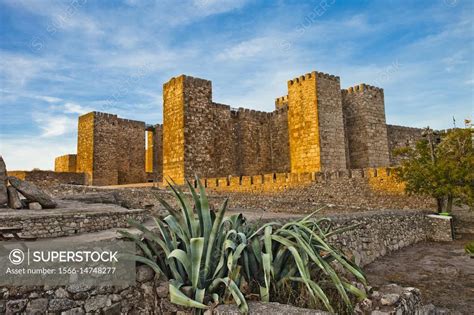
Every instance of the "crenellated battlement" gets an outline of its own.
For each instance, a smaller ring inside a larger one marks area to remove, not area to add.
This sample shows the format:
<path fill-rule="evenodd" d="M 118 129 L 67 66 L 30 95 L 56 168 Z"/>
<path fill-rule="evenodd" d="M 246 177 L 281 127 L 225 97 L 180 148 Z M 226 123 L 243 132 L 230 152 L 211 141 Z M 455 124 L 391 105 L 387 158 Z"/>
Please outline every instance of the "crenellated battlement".
<path fill-rule="evenodd" d="M 312 73 L 307 73 L 298 77 L 288 81 L 288 85 L 293 85 L 293 84 L 302 82 L 306 80 L 309 80 L 318 78 L 322 78 L 337 82 L 340 82 L 340 78 L 337 76 L 322 72 L 314 71 L 310 72 Z"/>
<path fill-rule="evenodd" d="M 346 89 L 341 89 L 342 93 L 348 93 L 348 94 L 367 91 L 372 91 L 380 93 L 383 93 L 383 89 L 378 87 L 373 86 L 363 83 L 350 87 Z"/>

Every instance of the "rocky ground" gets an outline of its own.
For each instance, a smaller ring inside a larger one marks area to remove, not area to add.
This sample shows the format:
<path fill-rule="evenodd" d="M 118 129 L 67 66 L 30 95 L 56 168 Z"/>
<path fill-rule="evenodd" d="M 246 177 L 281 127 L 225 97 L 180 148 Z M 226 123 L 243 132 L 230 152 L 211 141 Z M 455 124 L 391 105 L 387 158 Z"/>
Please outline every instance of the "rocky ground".
<path fill-rule="evenodd" d="M 403 286 L 413 286 L 421 290 L 424 304 L 433 304 L 440 308 L 448 309 L 447 314 L 473 314 L 474 306 L 474 259 L 467 256 L 464 252 L 464 245 L 470 240 L 474 240 L 474 234 L 465 234 L 462 238 L 454 241 L 441 243 L 427 242 L 417 244 L 383 257 L 370 264 L 364 268 L 370 284 L 374 286 L 380 286 L 390 283 L 397 283 Z"/>

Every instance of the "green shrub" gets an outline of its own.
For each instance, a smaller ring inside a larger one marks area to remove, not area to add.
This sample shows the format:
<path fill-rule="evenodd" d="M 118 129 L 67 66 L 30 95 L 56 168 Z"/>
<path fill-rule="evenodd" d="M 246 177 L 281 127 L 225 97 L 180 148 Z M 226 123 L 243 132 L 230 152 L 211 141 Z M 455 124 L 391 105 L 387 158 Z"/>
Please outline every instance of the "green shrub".
<path fill-rule="evenodd" d="M 245 296 L 257 295 L 261 301 L 273 301 L 283 296 L 298 295 L 302 294 L 308 296 L 315 305 L 323 305 L 327 310 L 335 312 L 333 305 L 337 304 L 332 297 L 335 292 L 347 310 L 352 310 L 351 297 L 365 298 L 365 294 L 334 269 L 343 270 L 344 274 L 364 284 L 366 280 L 360 269 L 340 252 L 327 243 L 327 238 L 350 228 L 332 230 L 330 219 L 315 219 L 312 214 L 302 219 L 283 224 L 277 223 L 268 223 L 258 228 L 247 223 L 242 214 L 226 217 L 227 199 L 218 212 L 211 211 L 204 188 L 198 178 L 199 194 L 188 181 L 188 187 L 194 203 L 193 208 L 180 188 L 170 184 L 171 189 L 180 206 L 179 211 L 163 200 L 159 200 L 170 214 L 163 219 L 155 218 L 158 233 L 153 232 L 138 222 L 130 221 L 131 225 L 142 231 L 142 237 L 123 231 L 119 233 L 136 242 L 144 256 L 133 255 L 134 259 L 151 267 L 155 272 L 170 281 L 170 302 L 180 305 L 198 309 L 207 309 L 210 302 L 219 303 L 232 299 L 243 313 L 249 312 Z"/>
<path fill-rule="evenodd" d="M 471 241 L 465 245 L 465 252 L 469 254 L 470 255 L 474 255 L 474 241 Z"/>

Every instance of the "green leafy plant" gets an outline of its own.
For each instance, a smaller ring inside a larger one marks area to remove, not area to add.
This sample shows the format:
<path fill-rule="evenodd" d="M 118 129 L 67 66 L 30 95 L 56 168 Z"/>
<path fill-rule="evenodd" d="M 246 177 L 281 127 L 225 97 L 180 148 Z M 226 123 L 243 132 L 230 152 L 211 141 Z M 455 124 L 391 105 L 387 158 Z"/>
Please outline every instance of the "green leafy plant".
<path fill-rule="evenodd" d="M 465 245 L 465 252 L 471 256 L 472 257 L 474 257 L 474 241 L 471 241 Z"/>
<path fill-rule="evenodd" d="M 360 269 L 340 252 L 328 244 L 327 240 L 330 236 L 355 227 L 333 230 L 329 219 L 315 219 L 314 213 L 302 219 L 282 224 L 274 222 L 265 224 L 258 228 L 247 223 L 241 214 L 226 217 L 227 199 L 218 211 L 214 212 L 210 208 L 204 187 L 197 177 L 198 191 L 187 181 L 193 206 L 180 188 L 174 185 L 169 185 L 180 207 L 176 209 L 164 200 L 160 199 L 161 204 L 170 212 L 164 219 L 155 218 L 156 232 L 135 221 L 130 221 L 131 225 L 139 229 L 143 235 L 138 236 L 125 231 L 119 231 L 124 237 L 134 240 L 144 255 L 134 255 L 133 259 L 149 266 L 158 274 L 169 281 L 170 302 L 183 306 L 195 308 L 198 312 L 209 307 L 210 303 L 221 303 L 231 300 L 236 303 L 243 314 L 248 312 L 247 297 L 255 296 L 264 301 L 270 301 L 284 292 L 297 290 L 308 295 L 316 303 L 320 302 L 329 311 L 335 310 L 325 288 L 336 291 L 346 307 L 351 311 L 352 305 L 349 295 L 361 298 L 365 297 L 364 292 L 355 287 L 345 276 L 365 284 L 365 279 Z M 325 278 L 324 287 L 316 280 Z M 344 276 L 336 271 L 336 267 L 343 270 Z"/>

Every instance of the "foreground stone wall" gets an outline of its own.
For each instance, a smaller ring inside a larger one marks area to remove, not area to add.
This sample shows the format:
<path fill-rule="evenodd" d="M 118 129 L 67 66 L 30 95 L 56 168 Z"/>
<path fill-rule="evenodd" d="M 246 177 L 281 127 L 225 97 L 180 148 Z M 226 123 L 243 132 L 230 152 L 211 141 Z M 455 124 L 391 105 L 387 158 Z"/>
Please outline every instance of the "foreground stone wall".
<path fill-rule="evenodd" d="M 451 223 L 449 218 L 442 218 L 417 211 L 405 210 L 401 211 L 387 211 L 347 214 L 329 216 L 336 227 L 340 227 L 354 225 L 359 225 L 357 228 L 332 237 L 331 242 L 350 256 L 354 258 L 356 263 L 361 266 L 366 265 L 373 261 L 377 258 L 391 252 L 421 241 L 452 241 L 452 230 Z"/>
<path fill-rule="evenodd" d="M 55 158 L 55 172 L 76 172 L 76 163 L 77 155 L 75 154 L 70 154 L 61 156 Z"/>
<path fill-rule="evenodd" d="M 22 228 L 21 236 L 27 236 L 41 238 L 68 236 L 77 234 L 95 232 L 113 228 L 129 226 L 127 220 L 134 219 L 142 222 L 148 215 L 148 211 L 139 209 L 133 210 L 118 210 L 110 209 L 105 205 L 100 205 L 103 207 L 94 212 L 78 210 L 76 211 L 60 211 L 63 209 L 58 209 L 52 212 L 44 210 L 38 211 L 34 211 L 34 215 L 27 210 L 17 211 L 8 213 L 4 212 L 0 214 L 1 222 L 6 226 L 18 226 Z"/>
<path fill-rule="evenodd" d="M 8 176 L 13 176 L 18 178 L 24 180 L 31 182 L 37 185 L 42 187 L 61 184 L 87 185 L 86 174 L 82 173 L 70 172 L 62 172 L 44 171 L 36 170 L 34 171 L 7 171 Z"/>

